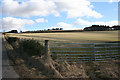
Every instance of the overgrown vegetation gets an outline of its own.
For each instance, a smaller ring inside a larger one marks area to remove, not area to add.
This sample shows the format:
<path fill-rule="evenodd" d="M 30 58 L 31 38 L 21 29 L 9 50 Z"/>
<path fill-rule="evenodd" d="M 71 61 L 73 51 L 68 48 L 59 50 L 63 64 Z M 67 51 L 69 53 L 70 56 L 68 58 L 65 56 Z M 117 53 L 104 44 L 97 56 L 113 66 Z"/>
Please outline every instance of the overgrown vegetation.
<path fill-rule="evenodd" d="M 43 46 L 36 40 L 31 39 L 27 40 L 28 39 L 23 39 L 19 41 L 19 45 L 21 49 L 22 48 L 23 51 L 28 54 L 32 56 L 35 55 L 39 55 L 39 56 L 43 55 L 43 53 L 45 50 L 44 46 Z"/>
<path fill-rule="evenodd" d="M 19 39 L 16 37 L 8 37 L 7 40 L 10 44 L 17 41 Z"/>
<path fill-rule="evenodd" d="M 72 63 L 70 64 L 66 62 L 64 62 L 61 64 L 58 63 L 51 60 L 49 61 L 53 64 L 50 65 L 46 63 L 45 64 L 44 58 L 40 57 L 44 52 L 44 46 L 42 46 L 39 42 L 35 40 L 31 40 L 14 38 L 8 38 L 9 43 L 14 47 L 12 52 L 8 51 L 8 54 L 11 60 L 12 60 L 11 64 L 15 67 L 14 68 L 18 74 L 19 72 L 20 77 L 25 78 L 32 78 L 30 79 L 37 78 L 62 78 L 58 76 L 62 76 L 64 78 L 76 78 L 83 79 L 95 80 L 93 79 L 99 80 L 118 79 L 120 78 L 119 76 L 120 74 L 118 70 L 120 61 L 118 60 L 112 60 L 107 63 L 92 62 L 90 63 L 82 63 L 78 64 Z M 25 54 L 30 55 L 25 57 Z M 16 53 L 13 51 L 17 51 Z M 19 55 L 22 54 L 24 55 Z M 9 50 L 8 48 L 7 50 Z"/>
<path fill-rule="evenodd" d="M 20 54 L 25 53 L 31 56 L 36 55 L 40 56 L 43 55 L 43 54 L 45 50 L 44 46 L 41 45 L 37 40 L 29 39 L 20 39 L 16 37 L 8 37 L 7 41 L 11 44 L 12 44 L 14 48 L 17 48 L 21 50 L 23 52 Z M 14 47 L 15 42 L 16 43 L 19 45 L 16 47 Z"/>

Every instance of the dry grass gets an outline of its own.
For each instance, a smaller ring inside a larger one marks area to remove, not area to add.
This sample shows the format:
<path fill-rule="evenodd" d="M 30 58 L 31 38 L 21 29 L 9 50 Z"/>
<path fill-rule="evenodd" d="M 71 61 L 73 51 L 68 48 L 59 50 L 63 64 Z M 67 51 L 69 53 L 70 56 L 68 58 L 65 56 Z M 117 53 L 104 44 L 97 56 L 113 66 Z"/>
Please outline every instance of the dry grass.
<path fill-rule="evenodd" d="M 39 40 L 47 40 L 56 41 L 60 41 L 75 42 L 81 42 L 79 43 L 88 42 L 86 43 L 91 42 L 101 42 L 114 41 L 118 41 L 118 31 L 94 31 L 90 32 L 76 32 L 62 33 L 28 33 L 16 34 L 12 34 L 12 33 L 8 35 L 12 37 L 27 38 L 33 38 Z"/>
<path fill-rule="evenodd" d="M 67 62 L 63 62 L 63 64 L 59 64 L 55 62 L 52 60 L 50 60 L 51 64 L 46 63 L 44 60 L 45 60 L 44 57 L 35 56 L 21 55 L 20 52 L 15 53 L 17 52 L 16 51 L 13 47 L 12 49 L 7 45 L 9 47 L 6 47 L 8 51 L 8 54 L 11 60 L 11 65 L 13 65 L 15 70 L 19 74 L 21 78 L 62 78 L 60 77 L 65 78 L 85 78 L 83 79 L 89 78 L 91 80 L 95 80 L 93 79 L 100 80 L 103 78 L 107 80 L 112 79 L 119 79 L 119 76 L 120 74 L 118 69 L 120 65 L 119 66 L 120 61 L 118 60 L 119 61 L 115 60 L 112 60 L 107 63 L 100 63 L 96 62 L 88 63 L 74 64 L 76 63 L 68 64 Z M 15 42 L 14 46 L 16 45 L 17 47 L 17 43 Z"/>

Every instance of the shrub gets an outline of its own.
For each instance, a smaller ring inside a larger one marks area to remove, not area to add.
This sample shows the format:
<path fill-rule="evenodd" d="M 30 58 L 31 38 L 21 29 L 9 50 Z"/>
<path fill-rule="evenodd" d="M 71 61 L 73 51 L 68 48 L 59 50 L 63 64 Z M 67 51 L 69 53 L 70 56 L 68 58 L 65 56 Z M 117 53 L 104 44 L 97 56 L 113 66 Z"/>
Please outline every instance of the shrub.
<path fill-rule="evenodd" d="M 19 41 L 19 45 L 23 50 L 24 52 L 31 56 L 36 55 L 37 55 L 41 56 L 43 53 L 43 52 L 45 49 L 37 40 L 29 39 L 30 40 L 24 39 Z"/>
<path fill-rule="evenodd" d="M 7 41 L 11 44 L 12 43 L 17 41 L 19 39 L 15 37 L 8 37 Z"/>
<path fill-rule="evenodd" d="M 6 33 L 4 32 L 1 34 L 6 35 Z"/>

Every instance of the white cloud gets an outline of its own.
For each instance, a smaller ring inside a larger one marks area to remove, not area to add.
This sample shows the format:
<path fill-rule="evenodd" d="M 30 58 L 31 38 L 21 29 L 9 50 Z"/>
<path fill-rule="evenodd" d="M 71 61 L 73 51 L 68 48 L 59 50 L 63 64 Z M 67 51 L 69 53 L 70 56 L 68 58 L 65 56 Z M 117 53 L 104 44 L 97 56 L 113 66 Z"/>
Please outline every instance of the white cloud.
<path fill-rule="evenodd" d="M 18 16 L 23 17 L 38 16 L 47 16 L 52 14 L 52 15 L 56 16 L 60 16 L 60 13 L 63 12 L 67 12 L 67 16 L 68 18 L 79 17 L 85 17 L 83 16 L 90 17 L 98 18 L 102 17 L 102 15 L 96 11 L 94 10 L 93 9 L 94 6 L 92 5 L 91 4 L 89 1 L 85 0 L 30 0 L 25 2 L 23 1 L 20 5 L 17 1 L 9 0 L 3 0 L 2 3 L 3 13 L 9 16 Z"/>
<path fill-rule="evenodd" d="M 100 22 L 92 22 L 80 19 L 77 19 L 77 21 L 73 23 L 76 25 L 85 25 L 89 26 L 94 25 L 110 25 L 108 26 L 118 25 L 118 21 L 110 21 L 106 22 L 100 21 L 102 22 L 98 21 Z"/>
<path fill-rule="evenodd" d="M 92 5 L 91 4 L 89 1 L 85 0 L 55 0 L 56 4 L 58 8 L 57 9 L 62 12 L 67 12 L 67 16 L 68 18 L 79 17 L 85 17 L 83 16 L 92 17 L 98 18 L 102 17 L 102 15 L 91 8 L 95 7 Z"/>
<path fill-rule="evenodd" d="M 111 0 L 89 0 L 87 1 L 94 2 L 110 2 Z M 118 2 L 120 0 L 112 0 L 114 2 Z"/>
<path fill-rule="evenodd" d="M 56 16 L 59 16 L 59 14 L 56 10 L 56 6 L 53 1 L 49 0 L 31 0 L 24 2 L 23 1 L 20 5 L 17 1 L 9 0 L 3 0 L 2 3 L 3 13 L 7 14 L 9 16 L 18 16 L 23 17 L 38 16 L 46 16 L 50 14 L 52 14 Z"/>
<path fill-rule="evenodd" d="M 110 3 L 114 2 L 112 1 L 114 0 L 109 0 Z"/>
<path fill-rule="evenodd" d="M 26 19 L 21 19 L 10 17 L 6 17 L 0 20 L 0 25 L 2 25 L 2 30 L 9 31 L 14 29 L 21 30 L 25 30 L 24 25 L 27 25 L 25 24 L 30 25 L 34 24 L 34 21 Z"/>
<path fill-rule="evenodd" d="M 69 24 L 62 22 L 60 22 L 56 24 L 57 25 L 52 27 L 49 29 L 54 28 L 63 28 L 65 30 L 74 30 L 72 29 L 76 30 L 74 29 L 80 29 L 75 27 L 71 24 Z"/>
<path fill-rule="evenodd" d="M 109 0 L 109 3 L 118 2 L 120 1 L 120 0 Z"/>
<path fill-rule="evenodd" d="M 41 22 L 39 23 L 48 22 L 48 20 L 43 19 L 45 18 L 40 18 L 35 20 L 37 21 L 36 22 L 38 23 Z"/>

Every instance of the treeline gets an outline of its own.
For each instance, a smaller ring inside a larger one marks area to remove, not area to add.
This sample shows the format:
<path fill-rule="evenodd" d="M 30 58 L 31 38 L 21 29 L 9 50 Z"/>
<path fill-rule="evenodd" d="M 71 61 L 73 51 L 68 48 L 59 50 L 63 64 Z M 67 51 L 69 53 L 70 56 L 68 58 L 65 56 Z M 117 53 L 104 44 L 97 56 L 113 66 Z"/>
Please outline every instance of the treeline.
<path fill-rule="evenodd" d="M 49 33 L 62 32 L 82 32 L 84 30 L 41 30 L 37 31 L 31 31 L 21 32 L 24 33 Z"/>
<path fill-rule="evenodd" d="M 51 29 L 46 29 L 49 30 L 63 30 L 63 28 L 53 28 Z"/>
<path fill-rule="evenodd" d="M 5 33 L 18 33 L 18 31 L 16 30 L 12 30 L 7 32 Z"/>
<path fill-rule="evenodd" d="M 24 32 L 20 31 L 20 33 L 50 33 L 63 32 L 77 32 L 90 31 L 107 31 L 116 30 L 120 30 L 120 25 L 115 25 L 111 27 L 110 26 L 102 25 L 93 25 L 89 27 L 85 27 L 82 31 L 82 29 L 76 30 L 63 30 L 63 28 L 55 28 L 44 30 L 30 31 L 26 31 Z M 5 33 L 18 33 L 18 31 L 16 30 L 12 30 L 8 32 Z"/>
<path fill-rule="evenodd" d="M 89 27 L 85 27 L 84 30 L 85 31 L 103 31 L 116 30 L 120 30 L 120 25 L 116 25 L 111 27 L 104 25 L 93 25 Z"/>

